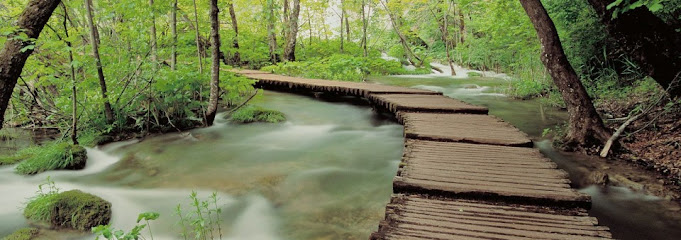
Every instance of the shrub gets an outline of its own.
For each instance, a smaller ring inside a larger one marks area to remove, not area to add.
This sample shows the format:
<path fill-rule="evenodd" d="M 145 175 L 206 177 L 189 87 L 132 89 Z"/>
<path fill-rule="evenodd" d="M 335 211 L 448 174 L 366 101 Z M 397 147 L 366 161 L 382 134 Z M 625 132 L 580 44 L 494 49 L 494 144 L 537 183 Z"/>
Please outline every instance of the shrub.
<path fill-rule="evenodd" d="M 34 221 L 47 223 L 54 228 L 69 228 L 84 231 L 88 231 L 95 226 L 108 224 L 111 218 L 111 203 L 108 202 L 94 195 L 82 192 L 79 190 L 73 190 L 60 193 L 52 181 L 48 178 L 47 182 L 39 186 L 38 195 L 30 199 L 24 211 L 24 216 L 28 219 Z"/>
<path fill-rule="evenodd" d="M 286 120 L 285 115 L 279 111 L 267 109 L 257 106 L 247 105 L 235 111 L 231 116 L 230 120 L 234 122 L 244 123 L 261 122 L 266 122 L 273 123 L 282 122 Z"/>
<path fill-rule="evenodd" d="M 76 145 L 72 145 L 65 142 L 56 142 L 42 146 L 30 147 L 19 152 L 17 156 L 29 156 L 16 167 L 15 171 L 21 174 L 30 175 L 44 172 L 49 170 L 68 169 L 70 170 L 83 169 L 85 166 L 87 158 L 87 153 L 84 147 Z"/>

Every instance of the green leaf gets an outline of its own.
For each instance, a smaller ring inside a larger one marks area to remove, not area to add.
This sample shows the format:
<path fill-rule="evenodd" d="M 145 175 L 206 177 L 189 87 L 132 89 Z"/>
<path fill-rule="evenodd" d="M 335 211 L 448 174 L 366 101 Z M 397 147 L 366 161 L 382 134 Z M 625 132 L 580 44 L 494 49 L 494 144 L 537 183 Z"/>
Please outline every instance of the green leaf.
<path fill-rule="evenodd" d="M 36 45 L 29 45 L 27 46 L 26 46 L 20 50 L 22 53 L 27 51 L 30 50 L 34 50 L 35 46 Z"/>

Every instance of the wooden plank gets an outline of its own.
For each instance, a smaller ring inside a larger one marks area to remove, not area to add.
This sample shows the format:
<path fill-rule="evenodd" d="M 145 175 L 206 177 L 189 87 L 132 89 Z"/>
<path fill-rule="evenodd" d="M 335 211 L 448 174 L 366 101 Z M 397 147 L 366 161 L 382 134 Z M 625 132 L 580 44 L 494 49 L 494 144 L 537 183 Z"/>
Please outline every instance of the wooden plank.
<path fill-rule="evenodd" d="M 526 134 L 520 131 L 511 125 L 495 117 L 486 115 L 466 114 L 421 113 L 407 112 L 399 112 L 397 118 L 402 122 L 405 127 L 405 138 L 428 140 L 450 142 L 456 142 L 475 143 L 495 145 L 525 147 L 532 147 L 532 142 Z"/>
<path fill-rule="evenodd" d="M 563 206 L 590 208 L 590 196 L 578 192 L 571 188 L 565 172 L 559 169 L 535 149 L 490 145 L 447 142 L 439 142 L 420 140 L 407 140 L 403 160 L 393 183 L 393 192 L 398 193 L 417 193 L 443 197 L 479 199 L 490 201 L 500 201 L 518 203 L 528 203 L 540 205 Z"/>
<path fill-rule="evenodd" d="M 426 198 L 418 195 L 403 195 L 397 194 L 392 197 L 391 202 L 387 207 L 385 219 L 381 223 L 379 229 L 371 235 L 371 239 L 612 239 L 608 227 L 599 226 L 596 219 L 587 215 L 584 209 L 560 209 L 527 205 L 509 204 L 499 205 L 493 202 Z"/>
<path fill-rule="evenodd" d="M 489 110 L 485 107 L 477 106 L 465 103 L 445 96 L 437 95 L 409 94 L 373 94 L 368 98 L 376 104 L 385 108 L 395 113 L 399 111 L 422 112 L 457 113 L 487 114 Z"/>

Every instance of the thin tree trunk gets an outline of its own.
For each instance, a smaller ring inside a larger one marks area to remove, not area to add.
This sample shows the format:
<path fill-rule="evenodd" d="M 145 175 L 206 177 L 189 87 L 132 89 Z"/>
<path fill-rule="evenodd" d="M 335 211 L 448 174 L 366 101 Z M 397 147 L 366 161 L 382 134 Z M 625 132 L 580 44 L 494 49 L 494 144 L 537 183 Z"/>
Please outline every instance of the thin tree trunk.
<path fill-rule="evenodd" d="M 396 19 L 394 18 L 396 18 L 387 6 L 387 4 L 382 0 L 379 2 L 382 2 L 381 3 L 387 11 L 389 18 L 394 30 L 398 36 L 401 43 L 405 51 L 407 56 L 407 60 L 414 65 L 418 65 L 414 62 L 412 58 L 414 58 L 419 62 L 418 66 L 423 65 L 423 60 L 413 53 L 404 35 L 401 31 Z"/>
<path fill-rule="evenodd" d="M 18 79 L 20 76 L 26 61 L 33 51 L 33 48 L 26 48 L 34 44 L 33 42 L 23 41 L 9 36 L 4 46 L 0 52 L 0 130 L 4 121 L 4 113 L 5 113 L 14 88 Z M 39 35 L 55 9 L 61 0 L 31 0 L 20 16 L 17 24 L 18 28 L 24 30 L 24 32 L 29 38 L 38 39 Z"/>
<path fill-rule="evenodd" d="M 197 52 L 199 64 L 199 73 L 201 74 L 203 73 L 202 56 L 201 51 L 200 30 L 198 18 L 198 12 L 197 7 L 196 0 L 193 0 L 194 11 L 195 19 L 194 18 L 195 22 L 196 29 L 195 27 L 196 36 L 196 40 Z"/>
<path fill-rule="evenodd" d="M 92 0 L 85 0 L 86 8 L 88 23 L 90 29 L 90 33 L 92 49 L 96 62 L 97 72 L 101 90 L 102 97 L 104 102 L 104 107 L 106 119 L 109 124 L 113 123 L 114 119 L 113 112 L 109 100 L 108 100 L 106 83 L 100 56 L 98 46 L 97 34 L 98 30 L 96 25 L 94 23 L 92 9 Z"/>
<path fill-rule="evenodd" d="M 276 40 L 275 27 L 274 6 L 274 0 L 267 0 L 266 5 L 267 25 L 268 40 L 269 48 L 270 62 L 275 65 L 278 61 L 278 58 L 276 54 L 277 44 Z"/>
<path fill-rule="evenodd" d="M 566 147 L 591 147 L 594 145 L 600 145 L 608 140 L 610 136 L 610 132 L 606 129 L 592 102 L 579 78 L 567 59 L 554 24 L 545 9 L 540 0 L 519 0 L 534 26 L 542 46 L 541 60 L 548 70 L 554 82 L 558 88 L 568 109 L 569 119 L 569 127 L 566 142 Z"/>
<path fill-rule="evenodd" d="M 174 71 L 176 70 L 177 60 L 177 43 L 178 39 L 177 28 L 177 16 L 178 0 L 174 0 L 173 3 L 173 7 L 171 11 L 171 24 L 172 40 L 172 44 L 171 65 L 171 70 Z"/>
<path fill-rule="evenodd" d="M 311 23 L 311 15 L 309 10 L 308 13 L 308 17 L 307 17 L 309 28 L 309 44 L 307 45 L 311 46 L 312 45 L 313 35 L 313 27 Z"/>
<path fill-rule="evenodd" d="M 452 76 L 456 76 L 456 72 L 451 58 L 450 51 L 450 45 L 448 30 L 448 21 L 447 16 L 448 16 L 451 9 L 451 2 L 446 3 L 448 4 L 447 11 L 445 12 L 443 17 L 444 21 L 444 26 L 443 33 L 445 42 L 444 42 L 446 49 L 446 54 L 448 62 L 450 67 L 451 73 Z"/>
<path fill-rule="evenodd" d="M 232 24 L 233 32 L 234 30 L 235 34 L 233 38 L 232 47 L 235 49 L 233 54 L 232 55 L 232 63 L 236 65 L 241 65 L 241 61 L 239 49 L 239 40 L 238 42 L 239 31 L 238 27 L 237 20 L 234 8 L 233 1 L 229 1 L 228 6 Z"/>
<path fill-rule="evenodd" d="M 71 139 L 74 145 L 78 145 L 77 134 L 77 124 L 78 120 L 77 115 L 77 102 L 76 73 L 75 68 L 73 65 L 74 60 L 72 47 L 72 43 L 69 40 L 65 41 L 69 49 L 69 59 L 70 63 L 69 64 L 71 73 L 72 87 L 72 112 Z M 67 17 L 68 13 L 65 5 L 61 4 L 64 14 L 63 25 L 65 33 L 66 38 L 69 39 L 69 33 L 67 25 Z"/>
<path fill-rule="evenodd" d="M 465 42 L 466 32 L 465 17 L 463 11 L 463 9 L 459 8 L 459 23 L 460 39 L 460 43 L 462 43 L 463 44 Z"/>
<path fill-rule="evenodd" d="M 344 16 L 345 18 L 344 2 L 345 1 L 341 0 L 341 5 L 340 24 L 340 51 L 341 53 L 344 52 Z"/>
<path fill-rule="evenodd" d="M 154 0 L 149 0 L 150 11 L 152 12 L 151 16 L 150 37 L 152 53 L 151 54 L 151 59 L 155 67 L 158 63 L 157 48 L 157 41 L 156 28 L 155 19 L 154 4 Z"/>
<path fill-rule="evenodd" d="M 651 77 L 665 89 L 669 89 L 668 93 L 673 97 L 681 96 L 681 86 L 670 86 L 673 82 L 676 76 L 681 70 L 681 58 L 678 57 L 681 52 L 681 33 L 675 30 L 679 27 L 672 25 L 666 23 L 650 11 L 645 7 L 639 7 L 621 14 L 616 18 L 612 18 L 612 13 L 616 8 L 607 9 L 612 0 L 589 0 L 590 5 L 593 7 L 605 25 L 610 36 L 629 57 L 640 66 L 643 72 Z"/>
<path fill-rule="evenodd" d="M 345 8 L 343 8 L 343 13 L 342 13 L 345 17 L 344 16 L 345 24 L 346 36 L 347 42 L 351 42 L 350 28 L 349 23 L 349 18 Z"/>
<path fill-rule="evenodd" d="M 288 40 L 286 41 L 286 45 L 284 49 L 284 61 L 295 61 L 295 51 L 297 39 L 298 28 L 298 24 L 300 9 L 300 0 L 293 0 L 293 7 L 290 14 L 289 18 L 289 22 L 290 26 L 289 27 Z"/>
<path fill-rule="evenodd" d="M 210 14 L 211 24 L 211 37 L 210 35 L 212 57 L 210 92 L 209 100 L 209 104 L 206 113 L 206 121 L 208 126 L 213 125 L 214 120 L 217 112 L 219 95 L 220 88 L 219 87 L 220 56 L 220 47 L 219 24 L 218 16 L 219 12 L 219 9 L 217 5 L 217 0 L 210 0 L 211 8 Z"/>
<path fill-rule="evenodd" d="M 361 43 L 363 50 L 363 55 L 364 57 L 368 57 L 367 40 L 367 36 L 368 20 L 366 12 L 366 0 L 362 0 L 362 4 L 361 8 L 362 14 L 362 38 Z"/>

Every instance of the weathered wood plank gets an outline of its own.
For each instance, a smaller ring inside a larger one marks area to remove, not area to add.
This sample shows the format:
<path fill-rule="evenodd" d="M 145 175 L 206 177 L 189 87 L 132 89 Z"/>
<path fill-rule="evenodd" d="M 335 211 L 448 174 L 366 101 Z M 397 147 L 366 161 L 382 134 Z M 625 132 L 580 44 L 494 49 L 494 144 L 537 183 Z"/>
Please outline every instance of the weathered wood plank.
<path fill-rule="evenodd" d="M 520 131 L 511 125 L 495 117 L 486 115 L 468 114 L 417 113 L 411 112 L 398 112 L 397 117 L 405 127 L 405 138 L 450 142 L 456 142 L 475 143 L 495 145 L 525 147 L 532 147 L 532 142 L 525 133 Z"/>
<path fill-rule="evenodd" d="M 584 209 L 560 209 L 527 205 L 507 204 L 501 205 L 497 203 L 480 201 L 424 198 L 416 195 L 399 195 L 393 195 L 391 202 L 387 207 L 385 219 L 381 223 L 378 231 L 371 235 L 371 239 L 518 239 L 611 239 L 608 227 L 599 226 L 595 218 L 587 216 Z"/>
<path fill-rule="evenodd" d="M 477 106 L 465 103 L 445 96 L 437 95 L 409 94 L 373 94 L 368 98 L 376 104 L 388 109 L 394 113 L 400 111 L 423 112 L 448 113 L 460 113 L 483 114 L 487 114 L 489 110 L 485 107 Z"/>

